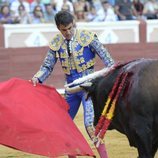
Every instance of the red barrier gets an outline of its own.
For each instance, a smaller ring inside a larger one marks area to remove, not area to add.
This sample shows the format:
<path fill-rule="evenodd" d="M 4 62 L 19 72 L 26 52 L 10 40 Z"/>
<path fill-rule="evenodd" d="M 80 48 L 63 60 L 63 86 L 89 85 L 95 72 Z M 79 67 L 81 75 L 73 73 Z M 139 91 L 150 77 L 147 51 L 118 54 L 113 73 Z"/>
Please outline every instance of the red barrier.
<path fill-rule="evenodd" d="M 39 68 L 46 54 L 48 48 L 46 47 L 40 47 L 38 48 L 12 48 L 8 49 L 0 48 L 0 81 L 4 81 L 9 79 L 13 77 L 16 77 L 24 79 L 30 79 Z M 142 43 L 138 44 L 113 44 L 104 46 L 109 50 L 109 51 L 113 58 L 117 61 L 126 61 L 139 58 L 158 58 L 158 44 L 156 43 L 149 43 L 151 44 L 143 43 L 145 44 Z M 61 68 L 60 63 L 57 63 L 54 69 L 53 73 L 46 82 L 45 84 L 52 85 L 53 85 L 57 88 L 63 88 L 64 82 L 64 75 Z M 102 61 L 101 63 L 97 56 L 96 69 L 97 71 L 103 67 Z"/>
<path fill-rule="evenodd" d="M 3 25 L 0 25 L 0 47 L 4 48 L 4 29 Z"/>

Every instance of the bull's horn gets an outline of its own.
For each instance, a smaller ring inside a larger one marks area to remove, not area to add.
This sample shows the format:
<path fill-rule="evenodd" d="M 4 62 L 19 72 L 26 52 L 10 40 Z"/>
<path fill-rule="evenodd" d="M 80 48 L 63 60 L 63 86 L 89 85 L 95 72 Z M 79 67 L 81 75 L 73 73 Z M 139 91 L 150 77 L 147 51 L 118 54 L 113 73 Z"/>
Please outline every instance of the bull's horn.
<path fill-rule="evenodd" d="M 84 83 L 79 86 L 78 86 L 72 87 L 71 88 L 67 86 L 66 85 L 65 90 L 69 93 L 75 93 L 80 91 L 84 89 L 81 87 L 80 86 L 85 86 L 88 87 L 92 85 L 92 83 L 90 82 L 86 82 L 88 83 Z"/>
<path fill-rule="evenodd" d="M 75 80 L 71 83 L 64 86 L 67 87 L 68 87 L 72 85 L 82 84 L 84 82 L 89 81 L 98 77 L 101 76 L 105 75 L 107 73 L 114 68 L 114 65 L 110 66 L 112 67 L 107 67 L 101 70 L 100 70 L 88 75 L 78 79 Z"/>

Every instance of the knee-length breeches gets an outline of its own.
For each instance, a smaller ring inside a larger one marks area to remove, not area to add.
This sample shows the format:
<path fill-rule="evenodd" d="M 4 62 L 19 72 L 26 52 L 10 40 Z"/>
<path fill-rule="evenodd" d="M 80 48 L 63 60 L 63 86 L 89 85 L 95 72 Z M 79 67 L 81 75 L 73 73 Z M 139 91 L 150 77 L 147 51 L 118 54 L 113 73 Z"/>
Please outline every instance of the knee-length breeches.
<path fill-rule="evenodd" d="M 78 92 L 73 94 L 66 94 L 66 99 L 70 107 L 69 112 L 70 115 L 73 120 L 76 115 L 79 109 L 81 102 L 83 106 L 84 118 L 84 123 L 85 127 L 92 126 L 93 126 L 94 117 L 94 113 L 93 106 L 91 98 L 89 98 L 86 100 L 85 96 L 85 92 L 81 91 L 82 92 Z"/>

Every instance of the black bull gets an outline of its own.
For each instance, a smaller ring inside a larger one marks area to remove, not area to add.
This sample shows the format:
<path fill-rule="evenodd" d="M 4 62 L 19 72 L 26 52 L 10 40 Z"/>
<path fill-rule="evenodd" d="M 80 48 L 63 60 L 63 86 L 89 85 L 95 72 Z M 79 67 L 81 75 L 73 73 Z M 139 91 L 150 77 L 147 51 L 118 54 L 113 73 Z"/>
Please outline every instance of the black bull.
<path fill-rule="evenodd" d="M 115 82 L 116 78 L 121 72 L 128 73 L 128 77 L 120 94 L 118 100 L 112 121 L 108 129 L 115 129 L 122 133 L 126 135 L 129 141 L 130 145 L 136 147 L 138 151 L 139 158 L 152 158 L 155 156 L 158 146 L 158 60 L 146 59 L 139 59 L 141 60 L 136 60 L 124 65 L 117 68 L 113 71 L 111 71 L 108 75 L 94 79 L 92 86 L 88 87 L 84 87 L 89 93 L 92 99 L 94 106 L 95 119 L 94 124 L 96 125 L 100 117 L 104 107 L 105 103 L 110 92 Z"/>

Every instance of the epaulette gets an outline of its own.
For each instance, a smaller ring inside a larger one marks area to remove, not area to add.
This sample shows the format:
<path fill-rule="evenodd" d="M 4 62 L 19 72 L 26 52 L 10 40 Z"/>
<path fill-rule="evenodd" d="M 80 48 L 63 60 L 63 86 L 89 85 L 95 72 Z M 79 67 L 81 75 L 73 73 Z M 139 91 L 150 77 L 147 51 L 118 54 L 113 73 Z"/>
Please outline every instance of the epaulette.
<path fill-rule="evenodd" d="M 61 45 L 63 41 L 63 38 L 61 34 L 59 34 L 55 35 L 55 36 L 52 40 L 49 45 L 50 49 L 53 49 L 51 50 L 55 51 L 59 50 Z"/>
<path fill-rule="evenodd" d="M 94 38 L 95 33 L 94 35 L 94 33 L 87 30 L 78 30 L 77 37 L 77 39 L 80 45 L 84 47 L 90 44 Z"/>

